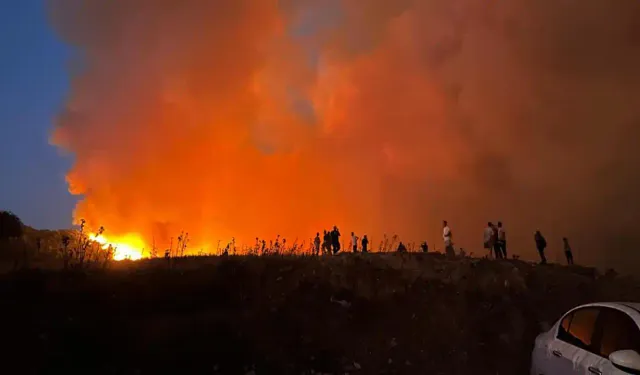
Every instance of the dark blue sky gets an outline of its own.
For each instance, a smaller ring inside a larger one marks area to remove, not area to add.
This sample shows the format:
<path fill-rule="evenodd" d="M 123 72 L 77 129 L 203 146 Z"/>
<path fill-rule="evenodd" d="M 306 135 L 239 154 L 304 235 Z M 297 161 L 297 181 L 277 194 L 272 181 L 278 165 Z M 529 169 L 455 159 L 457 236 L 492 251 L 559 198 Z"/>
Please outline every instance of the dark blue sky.
<path fill-rule="evenodd" d="M 71 162 L 70 157 L 63 157 L 59 151 L 48 143 L 48 138 L 55 114 L 63 104 L 69 83 L 66 65 L 69 49 L 58 40 L 48 24 L 43 0 L 2 0 L 0 7 L 0 49 L 2 53 L 0 66 L 0 209 L 9 209 L 19 215 L 26 224 L 40 228 L 60 228 L 69 226 L 75 199 L 68 193 L 64 175 Z"/>

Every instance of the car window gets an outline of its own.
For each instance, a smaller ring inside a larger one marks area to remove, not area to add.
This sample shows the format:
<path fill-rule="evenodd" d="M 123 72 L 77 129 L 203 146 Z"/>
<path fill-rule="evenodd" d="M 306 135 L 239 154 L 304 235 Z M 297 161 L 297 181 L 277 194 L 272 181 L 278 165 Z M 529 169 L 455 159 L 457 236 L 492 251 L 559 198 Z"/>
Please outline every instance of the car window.
<path fill-rule="evenodd" d="M 564 317 L 560 325 L 559 337 L 562 333 L 562 335 L 566 335 L 567 334 L 569 330 L 569 326 L 572 318 L 573 317 L 573 313 L 570 313 Z"/>
<path fill-rule="evenodd" d="M 637 325 L 631 317 L 622 311 L 611 309 L 605 309 L 603 319 L 602 334 L 599 351 L 600 355 L 606 358 L 613 352 L 620 350 L 634 350 L 640 354 L 640 330 Z"/>
<path fill-rule="evenodd" d="M 592 340 L 595 328 L 595 324 L 597 320 L 600 310 L 598 307 L 586 307 L 574 311 L 563 319 L 559 328 L 557 338 L 568 343 L 586 350 L 592 350 Z"/>

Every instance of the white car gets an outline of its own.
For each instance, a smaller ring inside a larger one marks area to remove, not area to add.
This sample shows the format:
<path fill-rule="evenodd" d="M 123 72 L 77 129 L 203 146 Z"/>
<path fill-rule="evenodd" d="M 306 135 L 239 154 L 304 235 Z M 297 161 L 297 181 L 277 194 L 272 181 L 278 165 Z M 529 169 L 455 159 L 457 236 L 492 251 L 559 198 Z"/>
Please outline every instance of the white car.
<path fill-rule="evenodd" d="M 561 317 L 550 330 L 541 334 L 536 338 L 532 356 L 531 375 L 607 375 L 640 374 L 640 303 L 593 303 L 574 308 Z"/>

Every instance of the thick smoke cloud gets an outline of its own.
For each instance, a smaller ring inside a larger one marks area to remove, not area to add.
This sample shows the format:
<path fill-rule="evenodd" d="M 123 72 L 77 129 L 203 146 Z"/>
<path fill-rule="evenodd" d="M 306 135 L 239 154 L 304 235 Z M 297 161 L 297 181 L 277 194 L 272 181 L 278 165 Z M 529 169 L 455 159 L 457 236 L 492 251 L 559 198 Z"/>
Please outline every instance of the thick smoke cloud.
<path fill-rule="evenodd" d="M 136 232 L 163 242 L 183 229 L 190 232 L 195 248 L 233 237 L 250 244 L 256 236 L 306 240 L 322 228 L 338 224 L 346 232 L 368 233 L 376 246 L 383 233 L 396 233 L 408 241 L 426 239 L 441 249 L 440 224 L 443 218 L 451 223 L 456 244 L 478 254 L 485 222 L 501 220 L 506 224 L 511 251 L 533 258 L 533 232 L 539 228 L 548 238 L 552 260 L 561 255 L 561 236 L 569 236 L 579 261 L 605 266 L 640 265 L 636 252 L 640 181 L 638 140 L 640 131 L 640 3 L 636 0 L 371 0 L 282 0 L 154 1 L 50 0 L 52 22 L 61 37 L 79 51 L 68 102 L 56 121 L 52 142 L 77 157 L 68 177 L 71 191 L 84 196 L 74 215 L 94 226 L 104 225 L 110 233 Z"/>

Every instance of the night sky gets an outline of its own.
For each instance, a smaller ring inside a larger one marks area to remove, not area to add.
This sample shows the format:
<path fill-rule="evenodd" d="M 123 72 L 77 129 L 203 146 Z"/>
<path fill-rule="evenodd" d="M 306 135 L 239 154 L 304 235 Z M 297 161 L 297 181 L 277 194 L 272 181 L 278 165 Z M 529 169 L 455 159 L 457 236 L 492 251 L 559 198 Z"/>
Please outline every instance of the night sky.
<path fill-rule="evenodd" d="M 63 155 L 47 141 L 56 112 L 60 109 L 68 90 L 68 77 L 66 66 L 69 49 L 57 39 L 48 24 L 45 8 L 41 0 L 4 0 L 0 9 L 0 47 L 2 51 L 0 62 L 0 140 L 0 181 L 0 209 L 8 209 L 18 214 L 26 224 L 40 228 L 63 228 L 69 226 L 75 200 L 67 191 L 64 175 L 70 164 L 70 158 Z"/>

